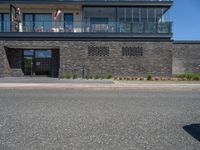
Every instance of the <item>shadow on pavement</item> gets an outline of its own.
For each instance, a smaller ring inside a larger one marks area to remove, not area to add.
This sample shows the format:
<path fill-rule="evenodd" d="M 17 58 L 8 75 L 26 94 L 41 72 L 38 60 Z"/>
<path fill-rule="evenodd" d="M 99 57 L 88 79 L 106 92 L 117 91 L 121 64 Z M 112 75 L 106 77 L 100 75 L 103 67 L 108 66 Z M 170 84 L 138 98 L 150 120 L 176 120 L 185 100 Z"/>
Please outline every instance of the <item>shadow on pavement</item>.
<path fill-rule="evenodd" d="M 183 125 L 183 129 L 187 132 L 193 137 L 200 142 L 200 124 L 193 124 L 184 126 Z"/>

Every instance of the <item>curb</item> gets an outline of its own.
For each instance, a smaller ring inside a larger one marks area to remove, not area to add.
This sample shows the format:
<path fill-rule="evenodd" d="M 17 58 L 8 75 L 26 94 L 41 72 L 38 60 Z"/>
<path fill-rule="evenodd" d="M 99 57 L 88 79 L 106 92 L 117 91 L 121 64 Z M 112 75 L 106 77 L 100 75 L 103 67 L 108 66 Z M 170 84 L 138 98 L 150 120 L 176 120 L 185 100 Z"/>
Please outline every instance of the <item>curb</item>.
<path fill-rule="evenodd" d="M 169 89 L 173 90 L 180 89 L 189 89 L 200 90 L 200 84 L 135 84 L 137 83 L 131 84 L 122 83 L 106 84 L 81 84 L 75 83 L 77 84 L 63 83 L 23 83 L 1 83 L 0 85 L 0 89 L 92 89 L 90 90 L 95 89 Z"/>

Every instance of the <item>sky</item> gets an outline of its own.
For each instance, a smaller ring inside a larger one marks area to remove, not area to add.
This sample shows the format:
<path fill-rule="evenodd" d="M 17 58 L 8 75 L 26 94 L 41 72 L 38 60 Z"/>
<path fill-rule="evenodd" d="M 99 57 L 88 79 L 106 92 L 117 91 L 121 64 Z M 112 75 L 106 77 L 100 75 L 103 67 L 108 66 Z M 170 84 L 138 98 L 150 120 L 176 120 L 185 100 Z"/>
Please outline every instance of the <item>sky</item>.
<path fill-rule="evenodd" d="M 170 13 L 171 19 L 173 22 L 173 39 L 176 40 L 200 40 L 200 0 L 174 0 L 174 3 Z"/>

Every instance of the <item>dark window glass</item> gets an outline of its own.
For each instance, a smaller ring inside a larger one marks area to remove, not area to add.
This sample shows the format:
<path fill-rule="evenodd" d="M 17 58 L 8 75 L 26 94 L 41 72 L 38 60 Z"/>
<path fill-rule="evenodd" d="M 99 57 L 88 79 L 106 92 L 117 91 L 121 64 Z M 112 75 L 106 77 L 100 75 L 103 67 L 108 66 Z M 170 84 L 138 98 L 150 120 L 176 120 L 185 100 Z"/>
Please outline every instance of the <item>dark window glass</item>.
<path fill-rule="evenodd" d="M 25 14 L 24 17 L 24 28 L 25 32 L 33 32 L 34 30 L 33 16 L 32 14 Z"/>
<path fill-rule="evenodd" d="M 52 27 L 52 16 L 49 14 L 36 14 L 35 17 L 35 28 L 36 32 L 50 32 Z"/>
<path fill-rule="evenodd" d="M 0 13 L 0 32 L 9 32 L 10 30 L 10 16 L 11 15 L 7 14 L 2 13 L 1 15 Z"/>
<path fill-rule="evenodd" d="M 91 17 L 90 20 L 91 31 L 94 32 L 108 32 L 109 29 L 108 24 L 108 18 L 101 18 Z"/>
<path fill-rule="evenodd" d="M 4 32 L 9 32 L 10 30 L 10 15 L 8 14 L 4 14 Z"/>
<path fill-rule="evenodd" d="M 2 32 L 2 14 L 0 14 L 0 32 Z"/>
<path fill-rule="evenodd" d="M 65 24 L 65 28 L 66 32 L 73 32 L 73 14 L 66 14 L 65 13 L 64 18 L 65 23 L 63 24 Z"/>
<path fill-rule="evenodd" d="M 25 29 L 23 30 L 31 32 L 33 31 L 38 32 L 50 32 L 52 27 L 52 15 L 50 14 L 24 14 L 24 21 Z"/>
<path fill-rule="evenodd" d="M 115 32 L 116 30 L 116 8 L 102 7 L 95 8 L 93 7 L 85 7 L 84 10 L 84 28 L 86 32 Z"/>

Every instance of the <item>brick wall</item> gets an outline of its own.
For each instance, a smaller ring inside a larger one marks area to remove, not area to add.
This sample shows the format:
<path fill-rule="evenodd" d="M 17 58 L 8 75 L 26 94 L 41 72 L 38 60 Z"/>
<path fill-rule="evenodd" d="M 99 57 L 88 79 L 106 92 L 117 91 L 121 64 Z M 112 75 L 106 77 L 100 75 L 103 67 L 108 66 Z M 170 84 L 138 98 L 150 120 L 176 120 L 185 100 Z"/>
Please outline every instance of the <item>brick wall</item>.
<path fill-rule="evenodd" d="M 175 74 L 190 73 L 200 73 L 200 44 L 174 44 L 173 53 L 173 72 L 174 76 Z"/>
<path fill-rule="evenodd" d="M 199 65 L 200 63 L 200 55 L 199 51 L 200 47 L 200 44 L 174 44 L 171 42 L 149 42 L 115 41 L 4 41 L 0 41 L 0 57 L 2 61 L 0 63 L 0 76 L 7 76 L 12 75 L 11 72 L 16 72 L 9 65 L 5 52 L 4 46 L 10 47 L 35 48 L 61 49 L 59 50 L 60 56 L 58 59 L 61 63 L 56 65 L 60 65 L 59 72 L 60 75 L 73 72 L 77 74 L 81 78 L 83 71 L 83 67 L 86 68 L 88 73 L 93 76 L 97 75 L 101 76 L 106 76 L 111 73 L 114 76 L 145 76 L 148 74 L 152 74 L 155 76 L 170 76 L 174 74 L 189 72 L 200 73 Z M 103 47 L 109 48 L 109 55 L 101 56 L 88 56 L 88 47 L 92 47 L 91 46 L 98 49 L 97 52 Z M 122 56 L 122 49 L 123 47 L 142 50 L 142 56 L 139 55 L 135 56 Z"/>
<path fill-rule="evenodd" d="M 67 42 L 62 46 L 60 51 L 61 53 L 60 57 L 61 63 L 60 70 L 60 74 L 67 72 L 76 72 L 80 75 L 82 71 L 84 65 L 88 70 L 89 74 L 94 76 L 97 75 L 101 75 L 105 76 L 111 74 L 117 76 L 145 76 L 149 73 L 159 76 L 170 76 L 172 73 L 172 44 L 167 42 L 116 42 L 118 41 L 110 42 L 101 42 L 98 41 L 94 42 Z M 88 56 L 88 48 L 91 44 L 96 47 L 109 47 L 109 56 Z M 143 52 L 143 56 L 122 56 L 122 47 L 131 47 L 133 48 L 142 47 Z"/>
<path fill-rule="evenodd" d="M 4 41 L 0 41 L 0 77 L 3 77 L 11 75 L 10 74 L 10 69 L 6 54 L 4 47 Z"/>

